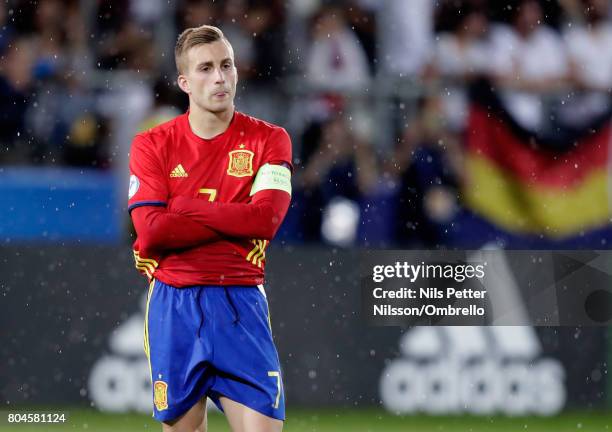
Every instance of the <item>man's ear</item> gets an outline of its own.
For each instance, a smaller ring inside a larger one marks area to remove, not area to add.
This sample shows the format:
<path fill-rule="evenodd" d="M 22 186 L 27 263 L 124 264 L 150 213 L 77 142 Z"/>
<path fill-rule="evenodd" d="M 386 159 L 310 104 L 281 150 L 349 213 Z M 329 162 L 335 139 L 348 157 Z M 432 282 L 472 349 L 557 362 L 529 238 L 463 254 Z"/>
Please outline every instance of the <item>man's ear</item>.
<path fill-rule="evenodd" d="M 180 89 L 187 94 L 191 93 L 190 89 L 189 84 L 185 76 L 181 74 L 179 74 L 177 79 L 177 83 Z"/>

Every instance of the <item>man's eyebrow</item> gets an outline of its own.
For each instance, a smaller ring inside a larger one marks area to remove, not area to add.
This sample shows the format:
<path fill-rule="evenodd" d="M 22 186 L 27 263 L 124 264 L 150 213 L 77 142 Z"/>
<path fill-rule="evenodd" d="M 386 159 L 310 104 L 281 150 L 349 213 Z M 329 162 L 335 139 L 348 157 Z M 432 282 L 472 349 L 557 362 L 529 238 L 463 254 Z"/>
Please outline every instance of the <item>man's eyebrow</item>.
<path fill-rule="evenodd" d="M 197 64 L 197 68 L 208 66 L 213 66 L 213 61 L 208 61 Z M 231 62 L 232 62 L 232 59 L 229 57 L 222 59 L 220 63 Z"/>

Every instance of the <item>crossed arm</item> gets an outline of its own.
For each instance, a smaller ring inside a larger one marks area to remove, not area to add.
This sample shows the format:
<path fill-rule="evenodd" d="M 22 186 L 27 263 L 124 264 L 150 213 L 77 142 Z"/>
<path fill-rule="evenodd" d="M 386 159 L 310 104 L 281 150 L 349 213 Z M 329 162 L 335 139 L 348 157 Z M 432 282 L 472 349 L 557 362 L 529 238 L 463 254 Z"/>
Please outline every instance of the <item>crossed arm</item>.
<path fill-rule="evenodd" d="M 150 206 L 142 206 L 132 210 L 131 215 L 134 226 L 138 236 L 138 244 L 140 252 L 147 251 L 147 257 L 152 251 L 161 252 L 167 250 L 186 248 L 221 239 L 222 237 L 219 233 L 184 216 L 170 212 L 166 207 Z"/>
<path fill-rule="evenodd" d="M 262 190 L 254 195 L 251 203 L 228 203 L 210 202 L 195 198 L 177 197 L 170 200 L 167 207 L 142 206 L 134 209 L 131 214 L 138 237 L 140 251 L 160 251 L 192 247 L 229 237 L 272 239 L 284 219 L 290 204 L 290 195 L 286 192 L 278 190 Z"/>

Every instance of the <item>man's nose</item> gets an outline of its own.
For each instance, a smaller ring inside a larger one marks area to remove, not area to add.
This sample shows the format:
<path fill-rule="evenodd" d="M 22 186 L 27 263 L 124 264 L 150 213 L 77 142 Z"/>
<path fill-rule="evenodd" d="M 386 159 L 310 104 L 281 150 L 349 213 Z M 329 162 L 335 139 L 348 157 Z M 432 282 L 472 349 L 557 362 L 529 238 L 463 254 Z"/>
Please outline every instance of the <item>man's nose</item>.
<path fill-rule="evenodd" d="M 223 83 L 225 80 L 224 74 L 221 68 L 217 68 L 219 69 L 216 69 L 216 82 L 219 83 Z"/>

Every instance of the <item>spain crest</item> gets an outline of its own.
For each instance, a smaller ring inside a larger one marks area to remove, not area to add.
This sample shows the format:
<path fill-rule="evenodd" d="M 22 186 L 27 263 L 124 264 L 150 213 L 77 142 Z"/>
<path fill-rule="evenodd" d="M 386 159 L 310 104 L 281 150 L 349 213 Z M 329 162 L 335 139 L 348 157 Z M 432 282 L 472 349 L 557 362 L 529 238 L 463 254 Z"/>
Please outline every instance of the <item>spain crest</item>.
<path fill-rule="evenodd" d="M 154 404 L 158 411 L 162 411 L 168 409 L 167 388 L 168 386 L 166 382 L 162 381 L 155 381 L 154 386 Z"/>
<path fill-rule="evenodd" d="M 227 171 L 227 174 L 232 176 L 239 177 L 253 176 L 253 167 L 252 165 L 254 153 L 248 150 L 240 150 L 234 150 L 229 152 L 229 163 Z"/>

